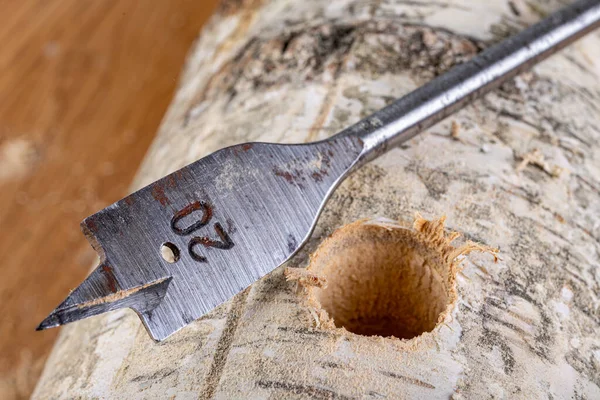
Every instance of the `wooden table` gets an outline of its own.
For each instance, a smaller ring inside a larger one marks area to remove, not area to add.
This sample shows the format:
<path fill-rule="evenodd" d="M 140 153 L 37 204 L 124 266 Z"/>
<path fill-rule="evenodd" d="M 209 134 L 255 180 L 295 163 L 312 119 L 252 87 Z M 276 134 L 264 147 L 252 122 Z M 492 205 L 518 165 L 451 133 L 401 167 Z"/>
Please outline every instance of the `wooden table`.
<path fill-rule="evenodd" d="M 28 397 L 58 331 L 34 332 L 35 325 L 87 274 L 95 256 L 77 226 L 81 219 L 123 196 L 172 96 L 185 55 L 201 26 L 216 4 L 216 0 L 191 1 L 181 0 L 144 1 L 122 0 L 85 1 L 78 0 L 20 1 L 0 0 L 0 162 L 0 254 L 1 258 L 0 305 L 0 399 Z"/>

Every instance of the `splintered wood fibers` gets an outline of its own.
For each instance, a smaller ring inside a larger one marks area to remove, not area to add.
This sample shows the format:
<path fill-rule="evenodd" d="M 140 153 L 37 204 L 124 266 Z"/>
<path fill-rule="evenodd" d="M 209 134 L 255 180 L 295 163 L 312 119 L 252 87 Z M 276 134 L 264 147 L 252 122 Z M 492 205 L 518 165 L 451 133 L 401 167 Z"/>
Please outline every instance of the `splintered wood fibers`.
<path fill-rule="evenodd" d="M 285 273 L 289 280 L 296 280 L 307 289 L 308 301 L 319 313 L 322 327 L 342 328 L 354 334 L 411 339 L 431 330 L 452 310 L 457 298 L 455 280 L 460 262 L 457 257 L 475 251 L 484 251 L 496 254 L 496 250 L 471 242 L 455 247 L 450 244 L 460 235 L 454 232 L 446 234 L 444 230 L 445 217 L 432 221 L 427 221 L 417 214 L 412 228 L 387 219 L 373 219 L 361 220 L 340 228 L 324 241 L 313 255 L 306 270 L 288 268 Z"/>

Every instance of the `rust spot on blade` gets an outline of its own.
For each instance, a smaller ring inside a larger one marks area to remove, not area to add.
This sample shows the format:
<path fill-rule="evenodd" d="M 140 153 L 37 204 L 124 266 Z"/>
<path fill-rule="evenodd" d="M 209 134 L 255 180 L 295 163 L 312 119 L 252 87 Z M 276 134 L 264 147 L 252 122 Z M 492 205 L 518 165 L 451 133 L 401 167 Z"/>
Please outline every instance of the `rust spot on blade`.
<path fill-rule="evenodd" d="M 329 154 L 322 154 L 322 163 L 326 165 L 329 169 L 331 166 L 331 159 L 333 156 L 333 154 L 330 150 Z"/>
<path fill-rule="evenodd" d="M 130 206 L 133 205 L 134 201 L 134 200 L 133 196 L 128 196 L 123 199 L 126 204 L 126 205 Z"/>
<path fill-rule="evenodd" d="M 293 175 L 289 172 L 287 171 L 283 171 L 276 167 L 275 168 L 274 166 L 273 171 L 275 175 L 283 178 L 289 183 L 294 183 L 294 179 Z"/>
<path fill-rule="evenodd" d="M 167 186 L 171 188 L 174 188 L 176 185 L 176 179 L 174 175 L 169 175 L 167 178 Z"/>
<path fill-rule="evenodd" d="M 188 251 L 191 257 L 195 260 L 201 262 L 207 262 L 207 258 L 200 254 L 196 253 L 194 249 L 196 245 L 200 244 L 207 248 L 212 247 L 220 249 L 225 250 L 231 249 L 235 244 L 231 239 L 229 235 L 219 223 L 214 224 L 214 228 L 220 240 L 215 240 L 208 237 L 193 237 L 190 241 L 188 245 Z"/>
<path fill-rule="evenodd" d="M 311 163 L 316 170 L 310 175 L 313 180 L 318 183 L 322 182 L 326 176 L 329 176 L 331 165 L 331 160 L 334 154 L 330 149 L 327 153 L 319 153 L 319 158 L 315 164 L 315 162 Z"/>
<path fill-rule="evenodd" d="M 164 191 L 164 189 L 161 184 L 157 182 L 157 183 L 153 184 L 152 187 L 151 193 L 154 199 L 158 201 L 161 205 L 165 206 L 170 203 L 169 200 Z"/>
<path fill-rule="evenodd" d="M 235 156 L 239 156 L 239 153 L 242 152 L 246 152 L 253 148 L 254 144 L 250 143 L 247 143 L 240 146 L 236 146 L 231 149 L 231 150 Z"/>
<path fill-rule="evenodd" d="M 192 212 L 196 210 L 198 210 L 202 208 L 202 203 L 199 201 L 195 201 L 190 204 L 179 211 L 175 214 L 174 218 L 180 218 L 188 215 Z"/>
<path fill-rule="evenodd" d="M 97 232 L 98 228 L 95 221 L 91 218 L 88 218 L 85 222 L 85 224 L 90 231 L 90 232 L 95 233 Z"/>
<path fill-rule="evenodd" d="M 171 221 L 171 227 L 176 234 L 183 235 L 187 235 L 205 225 L 209 222 L 213 214 L 212 206 L 205 202 L 195 201 L 176 212 Z M 178 226 L 178 222 L 193 212 L 198 210 L 202 210 L 203 214 L 202 218 L 186 228 L 182 228 Z"/>
<path fill-rule="evenodd" d="M 116 293 L 118 290 L 120 286 L 117 281 L 113 271 L 112 267 L 108 265 L 103 265 L 102 264 L 101 269 L 107 280 L 108 285 L 109 289 L 112 293 Z"/>
<path fill-rule="evenodd" d="M 305 188 L 300 181 L 306 181 L 306 175 L 300 169 L 295 169 L 291 172 L 282 170 L 277 167 L 273 167 L 273 173 L 277 176 L 284 178 L 287 182 L 291 184 L 296 185 L 301 188 Z"/>
<path fill-rule="evenodd" d="M 297 186 L 302 189 L 304 189 L 304 184 L 303 186 L 301 182 L 306 181 L 306 174 L 302 171 L 296 168 L 292 171 L 285 171 L 277 167 L 273 167 L 273 173 L 277 176 L 281 177 L 286 180 L 286 182 Z"/>

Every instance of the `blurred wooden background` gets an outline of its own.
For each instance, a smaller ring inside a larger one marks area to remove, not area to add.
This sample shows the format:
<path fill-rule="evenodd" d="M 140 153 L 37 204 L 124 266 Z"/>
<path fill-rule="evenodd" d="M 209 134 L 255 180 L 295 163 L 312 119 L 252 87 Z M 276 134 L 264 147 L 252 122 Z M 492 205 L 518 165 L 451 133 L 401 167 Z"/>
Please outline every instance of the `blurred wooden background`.
<path fill-rule="evenodd" d="M 207 17 L 212 13 L 218 0 L 21 0 L 0 0 L 0 151 L 0 399 L 26 398 L 32 389 L 59 330 L 35 332 L 34 328 L 86 275 L 96 256 L 80 232 L 79 223 L 84 217 L 123 197 L 171 99 L 186 53 Z"/>

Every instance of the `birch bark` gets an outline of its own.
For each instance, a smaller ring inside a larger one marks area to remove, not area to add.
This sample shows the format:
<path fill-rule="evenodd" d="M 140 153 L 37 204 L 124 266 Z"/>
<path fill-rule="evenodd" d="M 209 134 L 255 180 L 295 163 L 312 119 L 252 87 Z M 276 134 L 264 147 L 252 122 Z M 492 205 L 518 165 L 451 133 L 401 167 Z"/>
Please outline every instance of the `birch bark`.
<path fill-rule="evenodd" d="M 489 255 L 469 255 L 457 280 L 458 302 L 446 320 L 433 333 L 435 346 L 399 344 L 397 339 L 367 337 L 317 326 L 302 296 L 284 279 L 281 267 L 229 302 L 158 345 L 151 341 L 133 312 L 120 311 L 64 327 L 33 398 L 255 398 L 600 398 L 600 120 L 600 35 L 596 32 L 423 134 L 358 171 L 341 186 L 330 201 L 307 248 L 288 264 L 305 267 L 309 253 L 336 228 L 366 216 L 410 220 L 416 210 L 429 218 L 446 214 L 448 225 L 473 240 L 499 248 L 501 260 L 495 264 Z M 306 142 L 325 138 L 477 53 L 480 49 L 518 31 L 561 6 L 560 2 L 536 0 L 444 1 L 341 0 L 337 1 L 226 1 L 191 51 L 178 91 L 132 188 L 140 187 L 222 147 L 246 141 Z"/>

